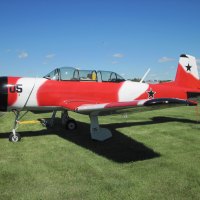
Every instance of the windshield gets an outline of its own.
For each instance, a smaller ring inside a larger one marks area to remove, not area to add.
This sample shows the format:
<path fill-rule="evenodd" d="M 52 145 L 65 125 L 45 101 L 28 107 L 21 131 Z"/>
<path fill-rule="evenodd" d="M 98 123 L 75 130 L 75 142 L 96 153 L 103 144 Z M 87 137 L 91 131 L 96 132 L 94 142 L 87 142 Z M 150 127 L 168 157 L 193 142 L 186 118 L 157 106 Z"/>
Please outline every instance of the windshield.
<path fill-rule="evenodd" d="M 59 78 L 59 76 L 58 69 L 56 69 L 54 70 L 46 75 L 45 74 L 44 78 L 52 80 L 58 80 Z"/>

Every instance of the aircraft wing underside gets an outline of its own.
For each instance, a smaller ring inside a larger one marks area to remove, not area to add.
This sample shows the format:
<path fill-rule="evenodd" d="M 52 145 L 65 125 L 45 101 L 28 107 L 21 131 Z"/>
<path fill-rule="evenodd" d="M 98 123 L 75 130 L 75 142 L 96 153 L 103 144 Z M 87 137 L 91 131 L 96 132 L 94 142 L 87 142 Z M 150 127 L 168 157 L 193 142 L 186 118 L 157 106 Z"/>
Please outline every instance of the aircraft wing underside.
<path fill-rule="evenodd" d="M 158 109 L 162 109 L 172 107 L 189 105 L 187 106 L 196 106 L 197 104 L 196 102 L 192 101 L 173 98 L 156 98 L 158 99 L 153 99 L 135 100 L 127 102 L 121 102 L 103 103 L 99 104 L 89 103 L 73 102 L 64 104 L 61 106 L 68 110 L 74 111 L 78 113 L 85 114 L 95 113 L 99 115 L 103 115 L 114 114 L 130 112 L 140 112 L 150 110 Z"/>

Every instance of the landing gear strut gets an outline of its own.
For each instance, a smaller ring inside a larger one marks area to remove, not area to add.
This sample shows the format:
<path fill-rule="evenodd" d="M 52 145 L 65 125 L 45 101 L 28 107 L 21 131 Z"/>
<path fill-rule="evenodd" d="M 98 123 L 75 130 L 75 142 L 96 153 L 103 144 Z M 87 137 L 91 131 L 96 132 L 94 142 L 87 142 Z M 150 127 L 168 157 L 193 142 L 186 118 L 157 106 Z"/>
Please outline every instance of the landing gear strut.
<path fill-rule="evenodd" d="M 69 111 L 64 110 L 66 111 L 62 111 L 61 116 L 61 120 L 63 127 L 64 125 L 66 129 L 71 130 L 75 130 L 77 128 L 77 124 L 75 120 L 69 117 L 68 112 Z"/>
<path fill-rule="evenodd" d="M 61 122 L 63 126 L 64 127 L 69 130 L 75 130 L 77 128 L 77 124 L 75 120 L 69 117 L 68 112 L 67 110 L 63 111 L 62 110 L 61 117 Z M 58 111 L 54 110 L 52 114 L 51 119 L 49 121 L 43 120 L 42 123 L 44 126 L 49 127 L 53 127 L 55 124 L 55 120 L 56 112 Z"/>
<path fill-rule="evenodd" d="M 55 109 L 52 113 L 51 119 L 49 120 L 43 120 L 42 118 L 41 122 L 43 126 L 47 127 L 51 127 L 52 128 L 55 124 L 55 119 L 57 111 Z"/>

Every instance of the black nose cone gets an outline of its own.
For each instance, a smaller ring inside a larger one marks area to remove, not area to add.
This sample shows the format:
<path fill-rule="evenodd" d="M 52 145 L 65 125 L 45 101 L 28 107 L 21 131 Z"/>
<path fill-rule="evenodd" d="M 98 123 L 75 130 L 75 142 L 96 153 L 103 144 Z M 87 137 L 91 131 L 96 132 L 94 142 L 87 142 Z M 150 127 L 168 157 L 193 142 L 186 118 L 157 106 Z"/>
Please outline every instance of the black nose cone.
<path fill-rule="evenodd" d="M 0 77 L 0 111 L 7 111 L 8 99 L 8 88 L 7 90 L 8 78 L 6 77 Z"/>

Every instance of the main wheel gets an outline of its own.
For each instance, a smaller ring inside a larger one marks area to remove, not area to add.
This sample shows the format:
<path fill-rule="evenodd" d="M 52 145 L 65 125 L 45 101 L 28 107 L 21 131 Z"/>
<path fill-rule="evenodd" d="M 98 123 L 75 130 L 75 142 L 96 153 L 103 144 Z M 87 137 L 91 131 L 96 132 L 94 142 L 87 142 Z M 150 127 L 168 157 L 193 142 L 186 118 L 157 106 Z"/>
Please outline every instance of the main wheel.
<path fill-rule="evenodd" d="M 77 124 L 75 120 L 71 119 L 67 121 L 66 124 L 66 129 L 71 130 L 75 130 L 77 128 Z"/>
<path fill-rule="evenodd" d="M 21 138 L 20 134 L 16 133 L 14 137 L 14 135 L 12 132 L 9 136 L 9 141 L 14 142 L 18 142 L 22 139 Z"/>

